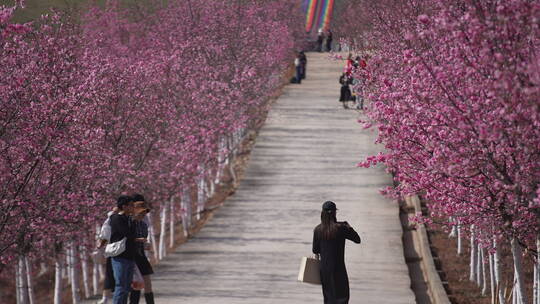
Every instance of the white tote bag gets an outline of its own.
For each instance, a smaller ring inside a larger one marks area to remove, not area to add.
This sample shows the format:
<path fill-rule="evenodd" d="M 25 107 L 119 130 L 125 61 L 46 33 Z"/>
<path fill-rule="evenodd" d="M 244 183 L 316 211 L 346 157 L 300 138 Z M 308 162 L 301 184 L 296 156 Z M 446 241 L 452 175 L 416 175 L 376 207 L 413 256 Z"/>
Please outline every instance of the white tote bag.
<path fill-rule="evenodd" d="M 321 284 L 320 277 L 320 263 L 319 259 L 308 257 L 302 257 L 300 269 L 298 277 L 298 281 L 306 283 L 315 284 Z"/>
<path fill-rule="evenodd" d="M 119 255 L 125 251 L 126 247 L 126 242 L 127 238 L 125 237 L 121 240 L 113 243 L 107 244 L 105 248 L 104 255 L 106 257 L 114 257 Z"/>

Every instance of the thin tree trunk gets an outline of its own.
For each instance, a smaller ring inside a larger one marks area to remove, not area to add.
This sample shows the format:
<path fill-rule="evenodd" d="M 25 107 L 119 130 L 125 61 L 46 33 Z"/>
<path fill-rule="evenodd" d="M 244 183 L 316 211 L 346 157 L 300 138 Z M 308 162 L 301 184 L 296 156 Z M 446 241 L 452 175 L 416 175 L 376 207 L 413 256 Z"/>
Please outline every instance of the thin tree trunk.
<path fill-rule="evenodd" d="M 457 226 L 458 225 L 454 224 L 453 223 L 451 231 L 448 236 L 450 238 L 455 238 L 457 235 Z M 452 217 L 450 217 L 449 221 L 454 221 L 454 218 Z"/>
<path fill-rule="evenodd" d="M 72 304 L 76 304 L 80 302 L 80 298 L 79 293 L 80 292 L 79 279 L 78 263 L 77 254 L 77 248 L 74 241 L 71 241 L 69 247 L 69 252 L 71 264 L 70 266 L 71 278 Z"/>
<path fill-rule="evenodd" d="M 197 220 L 201 220 L 201 215 L 204 209 L 205 199 L 205 181 L 204 177 L 200 177 L 197 184 L 198 184 L 197 201 L 197 212 L 196 216 Z"/>
<path fill-rule="evenodd" d="M 516 280 L 514 278 L 514 281 L 512 293 L 512 304 L 519 304 L 517 293 L 518 293 L 517 284 Z M 515 273 L 514 274 L 515 276 Z"/>
<path fill-rule="evenodd" d="M 484 288 L 483 287 L 483 279 L 482 275 L 483 269 L 483 265 L 481 257 L 481 247 L 479 243 L 477 246 L 477 265 L 476 282 L 480 289 Z"/>
<path fill-rule="evenodd" d="M 538 303 L 537 299 L 538 289 L 537 283 L 538 285 L 538 276 L 536 264 L 534 265 L 533 278 L 533 304 L 537 304 Z"/>
<path fill-rule="evenodd" d="M 85 298 L 89 298 L 91 295 L 89 277 L 88 257 L 86 247 L 81 245 L 80 254 L 81 263 L 82 271 L 83 285 L 85 294 Z"/>
<path fill-rule="evenodd" d="M 533 303 L 536 304 L 540 304 L 540 235 L 536 237 L 536 250 L 537 254 L 536 259 L 536 269 L 535 267 L 536 273 L 536 282 L 535 280 L 536 286 L 536 302 Z"/>
<path fill-rule="evenodd" d="M 164 250 L 165 252 L 165 239 L 166 227 L 167 203 L 165 203 L 162 207 L 161 211 L 160 220 L 161 227 L 160 228 L 160 234 L 159 249 L 159 253 L 158 257 L 161 261 L 165 255 Z"/>
<path fill-rule="evenodd" d="M 27 274 L 27 270 L 25 260 L 25 256 L 21 254 L 18 258 L 16 273 L 16 280 L 18 283 L 17 288 L 17 304 L 29 304 L 28 283 Z"/>
<path fill-rule="evenodd" d="M 492 253 L 488 252 L 489 256 L 489 265 L 490 283 L 491 299 L 491 303 L 494 304 L 496 303 L 496 289 L 497 289 L 496 285 L 495 276 L 494 261 L 494 257 Z"/>
<path fill-rule="evenodd" d="M 99 264 L 95 262 L 97 261 L 95 260 L 93 260 L 92 267 L 92 279 L 93 295 L 97 295 L 99 291 Z"/>
<path fill-rule="evenodd" d="M 158 261 L 158 247 L 155 235 L 154 223 L 153 222 L 152 213 L 149 213 L 145 216 L 147 216 L 148 222 L 149 235 L 150 241 L 152 248 L 155 262 L 156 261 Z"/>
<path fill-rule="evenodd" d="M 516 277 L 516 281 L 517 285 L 516 285 L 519 297 L 519 301 L 523 304 L 528 303 L 527 298 L 525 291 L 524 280 L 524 276 L 522 266 L 522 250 L 516 239 L 512 237 L 511 243 L 512 253 L 514 264 L 514 268 Z"/>
<path fill-rule="evenodd" d="M 221 136 L 218 141 L 217 162 L 217 168 L 214 182 L 216 185 L 220 182 L 223 171 L 224 162 L 225 160 L 224 155 L 226 152 L 226 148 L 225 141 L 223 136 Z"/>
<path fill-rule="evenodd" d="M 186 215 L 188 227 L 191 228 L 193 224 L 193 210 L 192 193 L 192 189 L 190 186 L 187 190 L 186 188 L 187 191 L 186 196 L 187 194 L 186 207 Z"/>
<path fill-rule="evenodd" d="M 209 180 L 207 184 L 208 186 L 209 184 L 209 191 L 208 196 L 209 198 L 213 197 L 213 196 L 215 192 L 215 183 L 213 182 L 214 180 L 211 175 L 209 178 Z"/>
<path fill-rule="evenodd" d="M 15 268 L 15 285 L 16 303 L 19 304 L 20 304 L 22 300 L 21 291 L 21 287 L 22 281 L 20 267 L 18 262 L 17 265 Z"/>
<path fill-rule="evenodd" d="M 470 281 L 476 282 L 477 274 L 477 254 L 476 250 L 477 248 L 475 240 L 474 225 L 471 227 L 470 248 L 470 277 Z"/>
<path fill-rule="evenodd" d="M 461 225 L 459 220 L 458 218 L 457 231 L 457 255 L 461 255 L 463 250 L 462 249 L 462 242 L 461 229 Z"/>
<path fill-rule="evenodd" d="M 34 287 L 32 276 L 32 271 L 31 264 L 29 261 L 29 257 L 25 255 L 24 259 L 25 263 L 27 283 L 28 291 L 28 295 L 29 303 L 32 304 L 36 304 L 35 296 Z"/>
<path fill-rule="evenodd" d="M 63 279 L 63 264 L 64 258 L 58 253 L 55 259 L 55 278 L 54 299 L 54 304 L 61 304 L 62 302 Z"/>
<path fill-rule="evenodd" d="M 184 190 L 182 194 L 181 202 L 182 210 L 182 223 L 184 236 L 187 238 L 189 235 L 189 225 L 188 216 L 189 216 L 188 209 L 189 211 L 188 205 L 190 204 L 189 195 L 187 190 Z"/>
<path fill-rule="evenodd" d="M 171 197 L 169 204 L 170 204 L 170 221 L 169 228 L 170 233 L 169 234 L 170 238 L 170 242 L 169 247 L 172 248 L 174 247 L 175 235 L 175 210 L 174 206 L 175 206 L 173 197 L 172 199 Z"/>
<path fill-rule="evenodd" d="M 482 265 L 482 295 L 484 295 L 487 293 L 488 289 L 488 284 L 486 278 L 486 273 L 485 254 L 485 250 L 482 246 L 480 249 L 481 254 L 480 255 L 480 262 Z"/>
<path fill-rule="evenodd" d="M 64 274 L 64 275 L 62 276 L 67 277 L 68 283 L 69 284 L 71 284 L 72 279 L 71 276 L 72 275 L 71 268 L 71 263 L 72 265 L 71 259 L 71 255 L 69 249 L 69 245 L 67 245 L 65 259 L 65 263 L 63 268 Z"/>
<path fill-rule="evenodd" d="M 504 304 L 506 303 L 504 293 L 503 286 L 501 286 L 502 277 L 501 274 L 500 261 L 499 257 L 500 255 L 499 251 L 499 247 L 495 238 L 493 240 L 493 245 L 495 249 L 494 255 L 493 257 L 494 261 L 495 275 L 495 279 L 498 292 L 498 294 L 499 304 Z"/>

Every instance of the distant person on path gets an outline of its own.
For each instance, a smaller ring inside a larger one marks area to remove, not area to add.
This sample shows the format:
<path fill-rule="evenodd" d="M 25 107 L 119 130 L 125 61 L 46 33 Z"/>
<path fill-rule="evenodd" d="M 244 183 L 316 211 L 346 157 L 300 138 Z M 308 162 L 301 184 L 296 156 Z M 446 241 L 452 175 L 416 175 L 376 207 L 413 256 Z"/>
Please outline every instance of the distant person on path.
<path fill-rule="evenodd" d="M 135 264 L 134 260 L 136 251 L 136 236 L 135 225 L 129 216 L 133 214 L 134 209 L 132 197 L 121 195 L 117 201 L 117 206 L 120 211 L 116 214 L 111 215 L 110 219 L 111 233 L 110 243 L 120 242 L 126 237 L 125 249 L 122 253 L 111 258 L 111 262 L 115 281 L 115 287 L 113 295 L 113 304 L 126 304 L 130 293 Z"/>
<path fill-rule="evenodd" d="M 344 69 L 344 73 L 348 74 L 347 75 L 347 76 L 351 76 L 352 72 L 353 72 L 354 62 L 352 58 L 352 54 L 350 53 L 349 53 Z"/>
<path fill-rule="evenodd" d="M 349 282 L 344 260 L 345 240 L 348 239 L 359 244 L 361 241 L 359 236 L 355 230 L 346 222 L 337 222 L 336 217 L 336 204 L 328 200 L 322 205 L 321 222 L 314 230 L 313 243 L 313 253 L 320 256 L 320 275 L 324 300 L 324 304 L 348 304 L 349 300 Z"/>
<path fill-rule="evenodd" d="M 339 101 L 342 102 L 343 107 L 348 110 L 348 102 L 352 100 L 353 100 L 352 92 L 351 91 L 350 86 L 352 83 L 352 77 L 349 76 L 345 73 L 343 73 L 339 80 L 340 85 L 341 83 L 340 97 Z"/>
<path fill-rule="evenodd" d="M 295 68 L 295 72 L 294 83 L 301 84 L 302 76 L 302 67 L 299 53 L 297 53 L 297 55 L 294 61 Z"/>
<path fill-rule="evenodd" d="M 144 295 L 146 304 L 154 304 L 154 297 L 152 289 L 151 275 L 154 273 L 153 269 L 145 253 L 146 246 L 150 243 L 144 242 L 137 242 L 136 244 L 135 263 L 139 270 L 144 280 Z M 148 206 L 143 195 L 138 194 L 133 195 L 134 207 L 134 213 L 133 217 L 135 225 L 136 238 L 142 240 L 148 238 L 148 224 L 146 215 L 150 212 L 150 208 Z M 131 290 L 129 304 L 138 304 L 140 299 L 140 290 Z"/>
<path fill-rule="evenodd" d="M 301 79 L 305 79 L 306 78 L 307 62 L 307 58 L 304 52 L 305 51 L 300 51 L 300 58 L 299 56 L 301 67 L 302 65 L 301 72 Z"/>
<path fill-rule="evenodd" d="M 322 53 L 323 49 L 324 34 L 322 30 L 322 29 L 319 29 L 317 39 L 317 51 Z"/>
<path fill-rule="evenodd" d="M 326 41 L 326 49 L 329 53 L 330 52 L 332 51 L 332 47 L 333 35 L 331 31 L 329 29 L 328 31 Z"/>

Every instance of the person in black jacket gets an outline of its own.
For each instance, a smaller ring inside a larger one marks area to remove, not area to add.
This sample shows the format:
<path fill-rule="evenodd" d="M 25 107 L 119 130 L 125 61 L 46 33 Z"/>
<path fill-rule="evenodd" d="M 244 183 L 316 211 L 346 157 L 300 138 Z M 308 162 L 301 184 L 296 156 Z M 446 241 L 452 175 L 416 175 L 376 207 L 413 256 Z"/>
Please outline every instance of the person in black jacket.
<path fill-rule="evenodd" d="M 146 246 L 150 243 L 137 242 L 136 245 L 137 248 L 135 256 L 135 264 L 139 269 L 144 281 L 144 295 L 146 304 L 154 304 L 154 297 L 152 289 L 152 285 L 151 276 L 154 272 L 145 252 Z M 134 194 L 132 197 L 135 202 L 134 205 L 134 214 L 133 218 L 136 229 L 136 238 L 147 239 L 148 237 L 148 224 L 146 215 L 151 211 L 143 195 L 139 194 Z M 129 302 L 131 304 L 138 304 L 140 299 L 141 290 L 131 290 Z"/>
<path fill-rule="evenodd" d="M 345 240 L 348 239 L 359 244 L 361 241 L 359 236 L 355 230 L 346 222 L 337 222 L 336 217 L 336 204 L 328 200 L 322 205 L 321 222 L 314 230 L 313 243 L 313 253 L 320 256 L 320 275 L 324 300 L 324 304 L 348 304 L 349 300 L 349 282 L 344 260 Z"/>
<path fill-rule="evenodd" d="M 352 100 L 353 97 L 352 94 L 350 87 L 351 84 L 353 79 L 345 73 L 343 73 L 339 80 L 340 85 L 341 83 L 340 97 L 339 101 L 342 102 L 343 107 L 348 110 L 348 102 Z"/>
<path fill-rule="evenodd" d="M 117 205 L 120 211 L 116 214 L 110 216 L 111 235 L 110 240 L 110 244 L 121 241 L 125 238 L 125 250 L 118 255 L 111 258 L 111 262 L 115 281 L 115 287 L 113 297 L 113 304 L 123 304 L 127 303 L 132 281 L 134 269 L 134 259 L 136 252 L 136 247 L 135 242 L 141 240 L 136 240 L 136 235 L 135 226 L 129 216 L 133 213 L 133 198 L 123 195 L 118 198 Z"/>
<path fill-rule="evenodd" d="M 306 78 L 307 62 L 307 58 L 303 50 L 299 52 L 299 56 L 301 67 L 301 79 L 305 79 Z"/>
<path fill-rule="evenodd" d="M 329 29 L 327 34 L 326 41 L 326 48 L 328 52 L 331 52 L 332 50 L 333 35 L 331 31 Z"/>

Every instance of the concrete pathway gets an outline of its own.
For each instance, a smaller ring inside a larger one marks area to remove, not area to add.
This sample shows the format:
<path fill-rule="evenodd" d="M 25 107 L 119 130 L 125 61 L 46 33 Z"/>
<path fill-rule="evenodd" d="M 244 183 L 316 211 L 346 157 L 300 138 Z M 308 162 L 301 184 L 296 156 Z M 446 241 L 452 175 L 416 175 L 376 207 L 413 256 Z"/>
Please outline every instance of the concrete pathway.
<path fill-rule="evenodd" d="M 346 220 L 360 233 L 362 245 L 347 242 L 346 259 L 351 289 L 351 304 L 411 304 L 415 302 L 404 258 L 401 238 L 402 234 L 396 203 L 381 196 L 378 189 L 392 183 L 383 168 L 364 169 L 354 167 L 364 156 L 375 153 L 380 148 L 373 145 L 375 133 L 361 129 L 357 121 L 359 113 L 353 110 L 344 110 L 338 102 L 339 85 L 338 80 L 343 62 L 329 61 L 326 54 L 312 54 L 308 55 L 307 79 L 300 85 L 290 84 L 273 107 L 255 145 L 246 174 L 237 191 L 195 237 L 161 262 L 154 277 L 154 288 L 158 303 L 218 304 L 274 304 L 278 303 L 307 304 L 322 303 L 322 294 L 320 286 L 298 283 L 297 278 L 301 256 L 310 255 L 313 228 L 320 222 L 320 207 L 325 200 L 334 200 L 338 207 L 338 220 Z"/>

